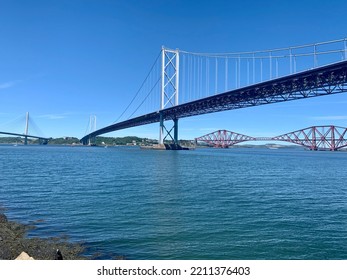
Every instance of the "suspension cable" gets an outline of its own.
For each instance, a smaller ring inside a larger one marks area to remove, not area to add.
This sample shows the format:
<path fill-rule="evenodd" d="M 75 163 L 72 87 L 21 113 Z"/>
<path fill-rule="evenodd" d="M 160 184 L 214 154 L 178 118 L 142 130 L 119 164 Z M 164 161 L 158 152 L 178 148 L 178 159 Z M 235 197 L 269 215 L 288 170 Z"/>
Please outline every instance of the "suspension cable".
<path fill-rule="evenodd" d="M 140 87 L 134 96 L 131 101 L 126 108 L 122 113 L 117 119 L 114 123 L 117 123 L 119 120 L 129 108 L 132 104 L 140 92 L 145 83 L 150 75 L 152 71 L 157 63 L 158 60 L 161 55 L 161 51 L 162 52 L 161 50 L 158 55 L 148 73 L 146 77 L 142 83 Z M 138 109 L 137 107 L 136 111 Z"/>
<path fill-rule="evenodd" d="M 135 110 L 128 118 L 129 119 L 133 116 L 145 101 L 152 92 L 157 85 L 158 85 L 159 81 L 161 81 L 161 77 L 160 77 L 148 93 L 143 100 L 138 106 Z"/>
<path fill-rule="evenodd" d="M 284 48 L 280 48 L 264 50 L 254 51 L 241 52 L 221 53 L 206 53 L 190 52 L 182 50 L 179 51 L 183 53 L 202 56 L 217 57 L 233 56 L 244 55 L 260 54 L 263 53 L 276 52 L 298 49 L 311 47 L 324 45 L 336 43 L 345 42 L 347 41 L 347 38 L 342 38 L 344 39 L 340 39 L 322 42 L 316 43 L 306 44 L 297 46 L 293 46 Z"/>

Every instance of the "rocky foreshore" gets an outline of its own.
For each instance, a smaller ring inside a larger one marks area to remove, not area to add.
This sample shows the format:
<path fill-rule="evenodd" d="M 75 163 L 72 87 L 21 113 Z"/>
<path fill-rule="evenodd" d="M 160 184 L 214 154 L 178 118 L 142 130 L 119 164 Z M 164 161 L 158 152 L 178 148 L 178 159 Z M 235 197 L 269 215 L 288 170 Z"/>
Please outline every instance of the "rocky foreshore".
<path fill-rule="evenodd" d="M 71 243 L 66 240 L 67 239 L 57 237 L 55 238 L 30 238 L 26 237 L 26 231 L 34 227 L 7 220 L 6 214 L 0 213 L 0 260 L 15 260 L 22 252 L 26 252 L 31 257 L 36 260 L 54 260 L 58 259 L 71 260 L 85 259 L 87 258 L 82 256 L 84 249 L 83 245 Z"/>

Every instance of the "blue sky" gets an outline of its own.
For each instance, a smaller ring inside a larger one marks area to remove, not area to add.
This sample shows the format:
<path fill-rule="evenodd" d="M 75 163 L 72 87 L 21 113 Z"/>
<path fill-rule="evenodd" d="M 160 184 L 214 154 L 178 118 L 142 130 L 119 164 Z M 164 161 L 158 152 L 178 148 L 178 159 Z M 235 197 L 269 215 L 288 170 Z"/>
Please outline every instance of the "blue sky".
<path fill-rule="evenodd" d="M 171 48 L 197 52 L 235 52 L 279 48 L 338 39 L 347 37 L 347 23 L 344 13 L 347 9 L 346 1 L 196 1 L 74 0 L 0 0 L 0 130 L 24 131 L 24 122 L 12 121 L 28 112 L 45 136 L 54 137 L 69 136 L 82 137 L 85 133 L 90 115 L 96 115 L 98 128 L 108 125 L 115 121 L 128 104 L 139 87 L 163 45 Z M 273 136 L 313 125 L 333 124 L 347 127 L 346 93 L 332 96 L 322 97 L 197 116 L 180 120 L 179 138 L 191 139 L 218 129 L 227 129 L 253 136 Z M 158 138 L 158 123 L 107 134 L 113 136 L 137 135 L 143 137 Z"/>

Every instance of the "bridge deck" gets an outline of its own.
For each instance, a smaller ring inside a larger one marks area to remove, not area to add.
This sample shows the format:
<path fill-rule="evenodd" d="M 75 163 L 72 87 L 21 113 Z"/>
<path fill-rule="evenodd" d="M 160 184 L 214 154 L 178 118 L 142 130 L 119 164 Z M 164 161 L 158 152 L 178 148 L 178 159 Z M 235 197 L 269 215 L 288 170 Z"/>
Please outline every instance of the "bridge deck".
<path fill-rule="evenodd" d="M 17 133 L 5 132 L 0 131 L 0 134 L 15 136 L 24 137 L 33 138 L 45 140 L 50 140 L 51 138 L 42 137 L 38 136 L 29 135 L 21 134 Z"/>

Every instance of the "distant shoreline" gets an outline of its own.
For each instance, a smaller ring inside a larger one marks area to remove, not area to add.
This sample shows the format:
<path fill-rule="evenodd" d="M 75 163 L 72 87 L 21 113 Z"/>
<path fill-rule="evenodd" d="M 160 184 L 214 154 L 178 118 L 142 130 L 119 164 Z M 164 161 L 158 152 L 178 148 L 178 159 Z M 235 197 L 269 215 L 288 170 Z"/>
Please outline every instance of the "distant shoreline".
<path fill-rule="evenodd" d="M 104 137 L 100 136 L 96 138 L 94 144 L 102 146 L 122 146 L 145 145 L 151 145 L 159 143 L 154 139 L 143 138 L 135 136 L 117 137 Z M 47 145 L 74 145 L 78 146 L 82 145 L 79 138 L 75 137 L 60 137 L 58 138 L 53 138 L 49 140 Z M 0 134 L 0 144 L 19 145 L 24 144 L 24 138 L 18 137 L 3 137 L 2 138 Z M 28 138 L 28 144 L 39 144 L 38 140 Z M 181 141 L 186 141 L 185 139 Z"/>
<path fill-rule="evenodd" d="M 157 140 L 132 136 L 125 137 L 96 137 L 96 143 L 91 146 L 101 147 L 147 147 L 149 148 L 157 145 Z M 236 144 L 232 146 L 225 148 L 230 149 L 236 149 L 241 148 L 250 149 L 252 148 L 278 150 L 276 149 L 294 149 L 301 150 L 306 148 L 300 145 L 290 144 L 284 144 L 272 143 L 270 142 L 265 144 L 248 144 L 244 143 L 240 144 Z M 48 144 L 43 146 L 65 146 L 80 147 L 85 146 L 80 143 L 78 138 L 72 137 L 67 137 L 63 138 L 53 138 Z M 18 137 L 0 137 L 0 146 L 24 146 L 24 142 L 20 141 Z M 221 147 L 212 147 L 205 145 L 194 145 L 192 140 L 179 140 L 180 145 L 183 147 L 198 149 L 203 149 L 207 148 L 214 149 L 226 149 Z M 34 146 L 39 145 L 37 142 L 28 140 L 28 146 Z M 340 152 L 347 152 L 347 148 L 343 148 L 338 150 Z M 327 151 L 330 149 L 319 149 L 319 151 Z"/>

